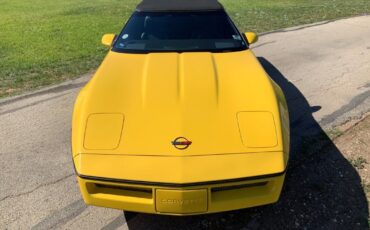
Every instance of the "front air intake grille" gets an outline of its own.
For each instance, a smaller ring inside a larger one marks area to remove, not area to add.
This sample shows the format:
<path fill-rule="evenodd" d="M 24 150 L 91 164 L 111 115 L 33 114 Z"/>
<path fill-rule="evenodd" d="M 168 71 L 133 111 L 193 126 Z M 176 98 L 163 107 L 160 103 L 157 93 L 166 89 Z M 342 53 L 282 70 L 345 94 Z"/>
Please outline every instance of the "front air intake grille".
<path fill-rule="evenodd" d="M 225 186 L 219 187 L 215 187 L 211 189 L 212 192 L 216 192 L 225 191 L 241 189 L 248 188 L 257 187 L 261 187 L 267 185 L 268 182 L 264 181 L 266 182 L 261 182 L 249 184 L 235 185 Z"/>
<path fill-rule="evenodd" d="M 101 194 L 110 195 L 123 197 L 142 198 L 147 199 L 151 199 L 153 196 L 153 192 L 151 188 L 146 188 L 131 186 L 126 186 L 114 185 L 99 183 L 90 183 L 87 185 L 87 189 L 90 194 L 96 194 L 103 195 Z"/>
<path fill-rule="evenodd" d="M 96 187 L 99 188 L 114 189 L 130 191 L 137 192 L 143 192 L 152 194 L 152 189 L 141 188 L 133 187 L 119 186 L 103 184 L 95 184 Z"/>

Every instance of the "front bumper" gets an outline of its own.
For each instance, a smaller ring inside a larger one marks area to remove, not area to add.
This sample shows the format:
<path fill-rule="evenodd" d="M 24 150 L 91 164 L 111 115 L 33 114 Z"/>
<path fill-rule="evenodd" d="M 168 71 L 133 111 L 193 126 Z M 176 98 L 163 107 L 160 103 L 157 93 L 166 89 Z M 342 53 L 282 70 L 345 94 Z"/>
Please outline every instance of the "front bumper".
<path fill-rule="evenodd" d="M 276 174 L 243 179 L 183 185 L 179 184 L 149 183 L 129 181 L 118 181 L 102 178 L 96 178 L 79 175 L 78 180 L 83 198 L 86 204 L 129 211 L 157 214 L 172 215 L 191 215 L 211 213 L 227 211 L 257 206 L 274 203 L 279 199 L 285 176 L 285 172 Z"/>

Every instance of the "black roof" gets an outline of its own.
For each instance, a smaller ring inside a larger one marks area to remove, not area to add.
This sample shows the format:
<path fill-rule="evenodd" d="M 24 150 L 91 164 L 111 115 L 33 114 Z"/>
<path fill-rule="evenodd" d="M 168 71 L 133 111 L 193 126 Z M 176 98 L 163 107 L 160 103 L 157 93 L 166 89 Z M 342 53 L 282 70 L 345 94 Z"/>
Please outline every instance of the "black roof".
<path fill-rule="evenodd" d="M 216 0 L 142 0 L 142 2 L 138 5 L 136 10 L 140 12 L 154 12 L 183 11 L 212 11 L 223 10 L 223 5 Z"/>

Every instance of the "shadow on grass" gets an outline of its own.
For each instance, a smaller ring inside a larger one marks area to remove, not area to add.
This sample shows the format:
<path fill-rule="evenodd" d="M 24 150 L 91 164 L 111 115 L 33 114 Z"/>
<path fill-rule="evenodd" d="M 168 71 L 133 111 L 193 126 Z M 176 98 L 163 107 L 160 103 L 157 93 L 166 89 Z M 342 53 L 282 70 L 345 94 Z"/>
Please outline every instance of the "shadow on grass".
<path fill-rule="evenodd" d="M 175 217 L 141 214 L 125 213 L 127 224 L 130 230 L 143 229 L 268 229 L 369 229 L 368 219 L 369 213 L 366 197 L 361 185 L 361 180 L 357 172 L 343 156 L 320 126 L 314 119 L 312 114 L 321 109 L 318 105 L 310 106 L 302 93 L 279 72 L 273 65 L 263 58 L 259 58 L 260 62 L 271 77 L 284 91 L 288 102 L 291 122 L 291 157 L 283 193 L 278 203 L 271 205 L 216 214 L 187 217 Z"/>

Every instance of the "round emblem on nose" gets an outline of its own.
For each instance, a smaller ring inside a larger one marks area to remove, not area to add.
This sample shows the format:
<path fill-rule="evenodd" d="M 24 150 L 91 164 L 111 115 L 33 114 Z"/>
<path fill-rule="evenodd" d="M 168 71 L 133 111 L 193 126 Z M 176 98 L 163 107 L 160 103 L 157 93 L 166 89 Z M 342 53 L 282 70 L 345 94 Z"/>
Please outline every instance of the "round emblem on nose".
<path fill-rule="evenodd" d="M 188 147 L 193 143 L 186 138 L 184 137 L 177 137 L 173 142 L 172 140 L 172 145 L 176 148 L 180 150 L 184 150 L 188 148 Z"/>

